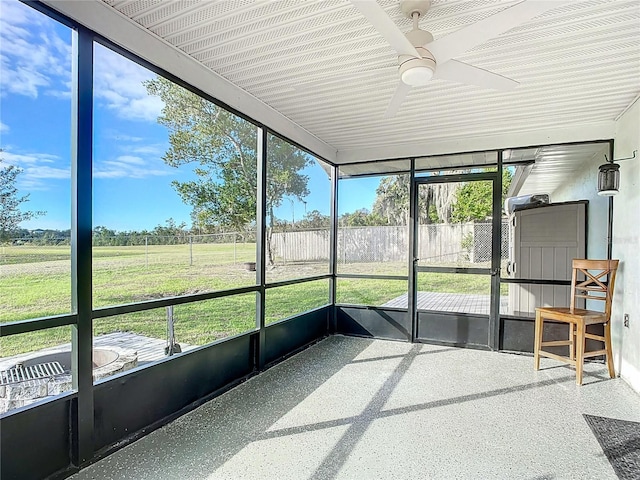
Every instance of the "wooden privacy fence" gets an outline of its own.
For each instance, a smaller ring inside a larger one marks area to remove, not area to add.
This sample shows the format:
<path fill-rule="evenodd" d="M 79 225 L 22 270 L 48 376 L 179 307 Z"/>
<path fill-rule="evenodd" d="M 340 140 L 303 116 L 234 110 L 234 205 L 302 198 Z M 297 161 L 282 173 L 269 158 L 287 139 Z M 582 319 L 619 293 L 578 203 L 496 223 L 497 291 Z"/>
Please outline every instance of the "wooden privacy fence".
<path fill-rule="evenodd" d="M 272 245 L 275 258 L 276 261 L 328 261 L 329 257 L 330 239 L 330 233 L 329 229 L 324 229 L 320 230 L 296 231 L 272 233 Z"/>
<path fill-rule="evenodd" d="M 462 224 L 439 224 L 421 225 L 418 232 L 419 238 L 419 258 L 426 261 L 458 261 L 485 262 L 490 260 L 491 246 L 491 223 L 477 223 L 471 222 Z M 407 226 L 372 226 L 370 227 L 341 227 L 338 231 L 338 262 L 345 263 L 370 262 L 405 262 L 409 251 L 408 230 Z M 276 260 L 285 262 L 324 261 L 329 260 L 329 249 L 330 237 L 328 228 L 321 230 L 296 231 L 273 233 L 272 240 Z M 508 235 L 507 224 L 503 223 L 503 255 L 507 255 Z"/>
<path fill-rule="evenodd" d="M 462 224 L 440 224 L 424 225 L 419 227 L 418 258 L 423 261 L 428 263 L 441 261 L 446 262 L 455 262 L 463 260 L 469 260 L 469 251 L 464 249 L 473 246 L 473 223 L 466 223 Z"/>

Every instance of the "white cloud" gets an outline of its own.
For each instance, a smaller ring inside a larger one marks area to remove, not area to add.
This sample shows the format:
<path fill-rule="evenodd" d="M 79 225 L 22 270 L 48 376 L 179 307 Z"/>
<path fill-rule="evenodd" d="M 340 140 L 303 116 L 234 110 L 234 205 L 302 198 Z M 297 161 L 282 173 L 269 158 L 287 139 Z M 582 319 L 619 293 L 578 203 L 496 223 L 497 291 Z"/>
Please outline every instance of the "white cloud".
<path fill-rule="evenodd" d="M 14 0 L 0 0 L 0 75 L 2 79 L 2 95 L 14 94 L 36 98 L 41 94 L 66 99 L 70 98 L 72 85 L 71 72 L 71 50 L 70 39 L 65 40 L 59 36 L 54 27 L 55 22 L 34 9 Z M 121 118 L 155 122 L 161 111 L 163 104 L 159 97 L 148 95 L 142 82 L 154 78 L 155 74 L 118 54 L 97 44 L 95 48 L 94 94 L 102 106 L 112 111 Z"/>
<path fill-rule="evenodd" d="M 176 174 L 176 169 L 168 166 L 163 162 L 162 157 L 168 147 L 168 141 L 160 141 L 156 138 L 149 139 L 124 134 L 114 129 L 103 131 L 101 135 L 109 148 L 105 149 L 100 148 L 96 153 L 94 164 L 94 178 L 142 178 L 162 176 L 171 176 Z"/>
<path fill-rule="evenodd" d="M 59 167 L 60 157 L 45 153 L 16 153 L 6 150 L 1 153 L 4 163 L 20 167 L 23 171 L 18 180 L 21 188 L 32 190 L 48 190 L 48 181 L 71 178 L 70 167 Z M 94 178 L 114 179 L 123 178 L 132 178 L 141 179 L 160 176 L 171 176 L 176 174 L 176 170 L 165 165 L 154 155 L 145 156 L 126 154 L 107 160 L 97 160 L 94 165 Z M 151 145 L 150 150 L 158 147 Z M 143 145 L 139 150 L 146 150 Z"/>
<path fill-rule="evenodd" d="M 47 166 L 37 166 L 35 167 L 28 167 L 24 168 L 23 175 L 28 179 L 70 179 L 70 168 L 59 168 Z"/>
<path fill-rule="evenodd" d="M 0 5 L 0 43 L 2 47 L 0 55 L 0 75 L 2 79 L 2 95 L 14 94 L 37 98 L 41 92 L 56 96 L 64 96 L 69 94 L 71 82 L 71 47 L 68 41 L 64 41 L 56 32 L 54 28 L 55 22 L 31 8 L 13 0 L 1 0 Z"/>
<path fill-rule="evenodd" d="M 158 96 L 149 96 L 142 82 L 155 78 L 155 74 L 148 70 L 114 52 L 109 50 L 104 47 L 97 45 L 95 51 L 94 94 L 102 106 L 113 111 L 122 118 L 155 122 L 163 107 L 163 103 Z"/>
<path fill-rule="evenodd" d="M 46 90 L 45 94 L 52 97 L 65 100 L 70 100 L 72 97 L 72 87 L 71 82 L 67 82 L 67 88 L 64 90 Z"/>
<path fill-rule="evenodd" d="M 24 154 L 12 153 L 9 149 L 2 151 L 2 157 L 5 162 L 12 165 L 15 165 L 22 168 L 29 166 L 39 165 L 43 163 L 49 164 L 54 163 L 59 160 L 59 156 L 43 153 L 28 153 Z"/>
<path fill-rule="evenodd" d="M 5 133 L 9 131 L 10 129 L 8 125 L 0 121 L 0 133 Z"/>
<path fill-rule="evenodd" d="M 31 69 L 18 66 L 11 66 L 4 56 L 0 60 L 0 71 L 2 78 L 3 92 L 5 92 L 37 98 L 39 88 L 49 86 L 50 83 L 47 77 Z"/>
<path fill-rule="evenodd" d="M 115 130 L 107 129 L 103 129 L 102 133 L 104 137 L 109 139 L 116 140 L 119 142 L 130 142 L 134 143 L 141 142 L 145 139 L 143 137 L 135 136 L 127 134 L 122 133 Z"/>
<path fill-rule="evenodd" d="M 51 180 L 69 180 L 71 176 L 70 168 L 59 168 L 47 166 L 37 166 L 35 167 L 25 167 L 19 178 L 19 187 L 32 191 L 37 190 L 49 190 Z"/>
<path fill-rule="evenodd" d="M 142 158 L 134 156 L 126 155 L 118 157 L 118 161 L 123 163 L 135 165 L 145 165 L 146 163 Z"/>
<path fill-rule="evenodd" d="M 8 149 L 2 151 L 2 156 L 3 162 L 10 165 L 14 165 L 22 169 L 22 173 L 18 177 L 17 182 L 19 187 L 30 191 L 39 190 L 49 190 L 51 180 L 69 180 L 71 177 L 70 167 L 65 167 L 53 166 L 60 162 L 60 157 L 45 153 L 14 153 Z"/>
<path fill-rule="evenodd" d="M 159 158 L 165 153 L 166 149 L 166 144 L 149 144 L 147 145 L 138 146 L 129 148 L 128 151 L 141 155 L 145 155 L 154 157 Z"/>
<path fill-rule="evenodd" d="M 113 160 L 107 160 L 97 163 L 94 168 L 94 178 L 114 179 L 119 178 L 135 178 L 139 179 L 156 176 L 167 176 L 175 174 L 169 168 L 165 167 L 158 168 L 153 165 L 154 162 L 150 162 L 139 157 L 128 155 L 122 155 Z"/>

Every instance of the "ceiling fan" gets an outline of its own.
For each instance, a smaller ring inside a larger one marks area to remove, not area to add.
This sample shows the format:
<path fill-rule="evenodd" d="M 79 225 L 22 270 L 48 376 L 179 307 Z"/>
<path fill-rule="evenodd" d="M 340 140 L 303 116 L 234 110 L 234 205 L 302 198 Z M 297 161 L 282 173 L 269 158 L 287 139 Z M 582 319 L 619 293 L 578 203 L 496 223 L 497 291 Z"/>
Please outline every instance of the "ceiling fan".
<path fill-rule="evenodd" d="M 352 0 L 350 1 L 386 40 L 398 54 L 400 82 L 385 113 L 385 118 L 394 117 L 412 87 L 426 86 L 432 78 L 437 78 L 504 91 L 508 91 L 519 85 L 517 81 L 456 60 L 455 57 L 550 9 L 566 3 L 555 0 L 546 1 L 526 0 L 439 39 L 435 40 L 429 32 L 419 28 L 420 18 L 424 16 L 431 6 L 431 0 L 400 0 L 400 8 L 405 15 L 413 21 L 413 29 L 406 34 L 401 31 L 376 1 Z"/>

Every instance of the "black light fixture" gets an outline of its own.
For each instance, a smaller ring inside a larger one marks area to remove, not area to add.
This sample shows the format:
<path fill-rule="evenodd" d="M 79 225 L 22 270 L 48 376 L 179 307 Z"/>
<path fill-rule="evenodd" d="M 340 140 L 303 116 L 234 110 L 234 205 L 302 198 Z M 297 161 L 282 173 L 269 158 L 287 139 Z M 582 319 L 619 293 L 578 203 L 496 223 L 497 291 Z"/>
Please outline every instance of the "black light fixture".
<path fill-rule="evenodd" d="M 599 166 L 598 179 L 598 195 L 603 196 L 612 196 L 617 194 L 619 190 L 620 176 L 620 167 L 617 163 L 609 162 L 611 163 L 606 163 Z"/>
<path fill-rule="evenodd" d="M 610 162 L 605 154 L 605 159 L 608 163 L 603 164 L 599 166 L 598 179 L 598 195 L 603 196 L 613 196 L 617 194 L 619 190 L 620 178 L 620 166 L 612 160 Z M 636 158 L 637 150 L 634 150 L 632 157 L 617 159 L 615 162 L 626 160 L 631 160 Z"/>

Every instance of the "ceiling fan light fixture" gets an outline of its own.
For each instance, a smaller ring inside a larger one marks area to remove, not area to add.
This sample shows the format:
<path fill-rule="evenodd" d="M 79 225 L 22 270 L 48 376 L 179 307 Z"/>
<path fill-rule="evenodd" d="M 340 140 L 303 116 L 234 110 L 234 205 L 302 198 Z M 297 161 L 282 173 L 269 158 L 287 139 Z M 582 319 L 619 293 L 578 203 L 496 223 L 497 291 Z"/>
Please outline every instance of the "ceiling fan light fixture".
<path fill-rule="evenodd" d="M 435 61 L 427 58 L 413 58 L 402 63 L 399 68 L 399 71 L 402 82 L 413 87 L 424 86 L 428 84 L 435 72 Z"/>

